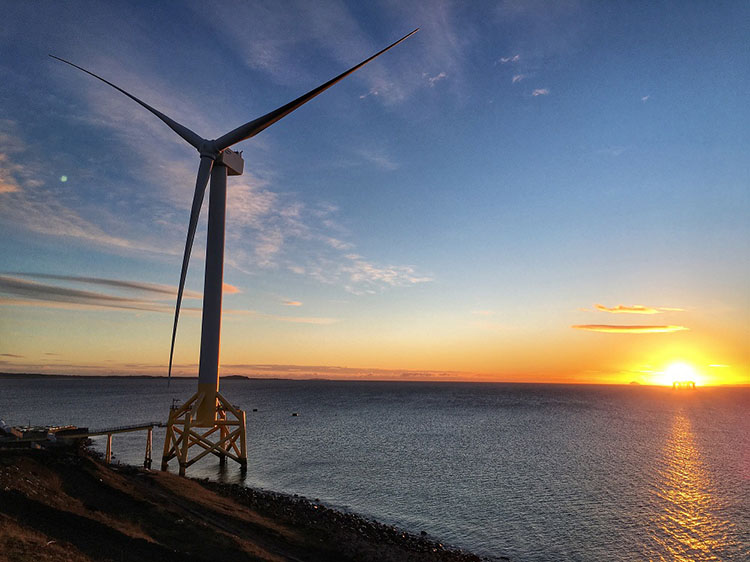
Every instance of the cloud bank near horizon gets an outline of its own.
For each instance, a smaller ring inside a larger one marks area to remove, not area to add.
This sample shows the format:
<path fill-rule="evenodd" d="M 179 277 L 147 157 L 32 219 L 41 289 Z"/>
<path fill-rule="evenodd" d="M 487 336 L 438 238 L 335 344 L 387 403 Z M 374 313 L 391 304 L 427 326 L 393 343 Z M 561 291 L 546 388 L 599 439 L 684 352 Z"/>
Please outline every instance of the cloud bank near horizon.
<path fill-rule="evenodd" d="M 651 307 L 640 305 L 633 305 L 629 306 L 625 305 L 619 305 L 612 307 L 608 307 L 601 304 L 595 304 L 594 307 L 599 311 L 617 314 L 623 313 L 628 314 L 657 314 L 665 312 L 681 312 L 685 309 L 669 307 Z"/>

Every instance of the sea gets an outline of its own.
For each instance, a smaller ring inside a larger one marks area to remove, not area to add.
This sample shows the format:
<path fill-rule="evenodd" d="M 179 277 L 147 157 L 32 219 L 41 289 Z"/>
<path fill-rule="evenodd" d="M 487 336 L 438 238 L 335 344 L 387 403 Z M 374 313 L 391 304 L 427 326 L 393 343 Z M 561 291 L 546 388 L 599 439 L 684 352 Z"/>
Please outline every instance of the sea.
<path fill-rule="evenodd" d="M 221 394 L 247 412 L 248 468 L 244 473 L 231 461 L 223 468 L 213 456 L 188 468 L 188 475 L 303 496 L 419 534 L 423 531 L 439 541 L 495 559 L 505 556 L 514 561 L 657 561 L 750 560 L 750 387 L 700 387 L 694 390 L 675 390 L 666 387 L 571 385 L 228 379 L 221 381 Z M 0 378 L 0 418 L 10 425 L 77 425 L 94 429 L 152 421 L 165 421 L 173 400 L 187 400 L 196 389 L 196 381 L 134 378 Z M 146 433 L 115 434 L 113 441 L 114 462 L 136 465 L 143 464 Z M 165 429 L 154 430 L 154 469 L 159 467 Z M 103 452 L 106 438 L 94 438 L 94 447 Z"/>

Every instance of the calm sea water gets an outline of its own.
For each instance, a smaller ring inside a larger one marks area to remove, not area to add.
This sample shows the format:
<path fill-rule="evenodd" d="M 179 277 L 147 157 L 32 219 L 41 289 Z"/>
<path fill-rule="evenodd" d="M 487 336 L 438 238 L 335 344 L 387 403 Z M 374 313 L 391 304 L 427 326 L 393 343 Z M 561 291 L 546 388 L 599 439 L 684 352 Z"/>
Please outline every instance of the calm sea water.
<path fill-rule="evenodd" d="M 235 464 L 221 471 L 215 458 L 207 459 L 189 468 L 189 475 L 243 483 L 251 486 L 303 495 L 417 532 L 424 530 L 440 540 L 487 555 L 508 556 L 514 561 L 750 560 L 750 389 L 706 388 L 688 391 L 643 387 L 300 381 L 222 380 L 222 394 L 248 411 L 248 470 L 244 478 Z M 195 381 L 176 380 L 169 389 L 164 380 L 92 379 L 0 380 L 0 417 L 10 424 L 73 424 L 95 428 L 165 419 L 173 397 L 185 400 L 194 392 Z M 142 464 L 146 433 L 115 435 L 113 448 L 117 461 Z M 164 429 L 154 435 L 154 463 L 159 466 Z"/>

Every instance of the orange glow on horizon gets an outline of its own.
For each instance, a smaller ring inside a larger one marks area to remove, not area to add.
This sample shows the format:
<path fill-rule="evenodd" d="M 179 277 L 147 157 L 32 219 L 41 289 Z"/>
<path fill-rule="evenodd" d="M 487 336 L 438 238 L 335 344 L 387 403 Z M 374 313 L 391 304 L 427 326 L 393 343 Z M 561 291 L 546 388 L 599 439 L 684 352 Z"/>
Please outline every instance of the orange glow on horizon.
<path fill-rule="evenodd" d="M 697 387 L 708 386 L 737 385 L 745 385 L 749 382 L 727 365 L 706 365 L 699 367 L 691 363 L 681 360 L 667 363 L 662 369 L 656 370 L 647 369 L 641 370 L 643 374 L 641 384 L 672 387 L 676 384 L 686 385 L 691 382 Z"/>

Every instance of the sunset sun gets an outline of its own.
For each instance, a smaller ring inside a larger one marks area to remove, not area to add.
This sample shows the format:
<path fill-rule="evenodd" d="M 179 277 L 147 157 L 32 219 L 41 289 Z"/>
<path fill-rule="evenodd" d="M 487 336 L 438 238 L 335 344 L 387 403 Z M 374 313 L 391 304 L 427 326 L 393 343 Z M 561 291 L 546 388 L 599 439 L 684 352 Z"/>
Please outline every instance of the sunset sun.
<path fill-rule="evenodd" d="M 666 385 L 672 385 L 690 382 L 697 384 L 699 384 L 700 375 L 693 366 L 683 362 L 676 362 L 671 364 L 665 369 L 662 383 Z"/>

